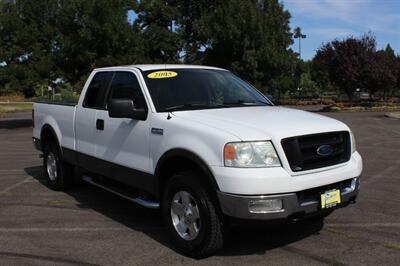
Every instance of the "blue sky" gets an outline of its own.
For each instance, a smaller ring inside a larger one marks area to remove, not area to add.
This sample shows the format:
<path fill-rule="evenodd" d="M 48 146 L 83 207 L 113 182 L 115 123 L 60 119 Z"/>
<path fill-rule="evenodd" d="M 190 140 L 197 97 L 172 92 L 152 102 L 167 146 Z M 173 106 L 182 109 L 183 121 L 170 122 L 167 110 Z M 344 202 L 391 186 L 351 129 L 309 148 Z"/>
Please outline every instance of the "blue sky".
<path fill-rule="evenodd" d="M 360 36 L 371 30 L 376 37 L 378 48 L 384 48 L 389 42 L 396 53 L 400 54 L 400 0 L 281 0 L 285 7 L 292 15 L 290 25 L 292 29 L 298 26 L 302 28 L 303 34 L 307 34 L 307 38 L 302 40 L 302 58 L 307 60 L 312 58 L 319 47 L 324 43 L 326 43 L 336 38 L 342 39 L 350 35 L 356 36 Z M 133 12 L 129 12 L 128 16 L 130 21 L 134 20 L 137 15 Z M 291 47 L 298 52 L 298 40 Z"/>
<path fill-rule="evenodd" d="M 302 59 L 311 59 L 322 43 L 328 42 L 336 38 L 341 39 L 349 35 L 358 36 L 362 35 L 370 30 L 376 37 L 378 48 L 384 48 L 388 42 L 392 47 L 396 53 L 400 53 L 400 0 L 281 0 L 285 7 L 291 13 L 292 17 L 290 25 L 292 29 L 298 26 L 302 28 L 302 32 L 307 35 L 307 38 L 302 40 Z M 298 42 L 296 41 L 292 48 L 298 52 Z"/>

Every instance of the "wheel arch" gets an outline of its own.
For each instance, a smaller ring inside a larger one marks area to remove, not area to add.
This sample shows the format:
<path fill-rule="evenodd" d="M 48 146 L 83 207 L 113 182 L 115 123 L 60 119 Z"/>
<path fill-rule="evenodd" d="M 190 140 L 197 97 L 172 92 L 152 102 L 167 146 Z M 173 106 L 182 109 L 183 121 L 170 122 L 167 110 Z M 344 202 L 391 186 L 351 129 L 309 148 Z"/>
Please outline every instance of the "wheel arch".
<path fill-rule="evenodd" d="M 163 193 L 163 188 L 165 187 L 166 183 L 171 176 L 178 171 L 193 169 L 199 170 L 205 175 L 205 180 L 210 187 L 215 191 L 220 190 L 214 176 L 210 169 L 203 159 L 196 154 L 188 150 L 178 148 L 167 151 L 163 154 L 158 161 L 155 170 L 156 182 L 155 186 L 155 190 L 160 197 Z"/>
<path fill-rule="evenodd" d="M 42 128 L 40 133 L 40 137 L 41 147 L 43 151 L 44 149 L 46 144 L 50 141 L 55 141 L 58 146 L 60 151 L 62 151 L 60 143 L 56 132 L 51 125 L 47 124 L 44 124 Z"/>

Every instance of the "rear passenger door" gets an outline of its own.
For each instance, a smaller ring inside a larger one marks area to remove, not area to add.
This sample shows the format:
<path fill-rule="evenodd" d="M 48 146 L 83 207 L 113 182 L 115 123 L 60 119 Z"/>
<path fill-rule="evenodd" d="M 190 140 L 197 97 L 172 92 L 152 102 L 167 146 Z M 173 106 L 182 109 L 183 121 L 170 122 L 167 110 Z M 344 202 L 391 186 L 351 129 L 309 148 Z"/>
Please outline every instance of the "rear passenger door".
<path fill-rule="evenodd" d="M 107 110 L 98 110 L 96 119 L 104 121 L 104 130 L 96 134 L 96 156 L 104 161 L 113 163 L 107 168 L 112 169 L 112 177 L 122 182 L 135 185 L 139 187 L 146 187 L 145 183 L 150 183 L 151 180 L 146 180 L 146 174 L 150 172 L 149 145 L 149 136 L 150 130 L 149 117 L 144 121 L 127 118 L 110 118 Z M 109 90 L 108 99 L 130 99 L 134 101 L 135 108 L 139 109 L 143 108 L 148 110 L 146 101 L 136 73 L 128 71 L 115 71 Z"/>
<path fill-rule="evenodd" d="M 85 97 L 82 103 L 77 106 L 75 118 L 76 149 L 78 153 L 78 163 L 85 169 L 92 172 L 98 172 L 97 170 L 95 156 L 96 158 L 96 145 L 97 143 L 94 137 L 99 130 L 98 127 L 99 125 L 96 119 L 98 110 L 104 110 L 106 107 L 106 101 L 108 88 L 114 73 L 109 71 L 95 73 L 86 90 Z"/>

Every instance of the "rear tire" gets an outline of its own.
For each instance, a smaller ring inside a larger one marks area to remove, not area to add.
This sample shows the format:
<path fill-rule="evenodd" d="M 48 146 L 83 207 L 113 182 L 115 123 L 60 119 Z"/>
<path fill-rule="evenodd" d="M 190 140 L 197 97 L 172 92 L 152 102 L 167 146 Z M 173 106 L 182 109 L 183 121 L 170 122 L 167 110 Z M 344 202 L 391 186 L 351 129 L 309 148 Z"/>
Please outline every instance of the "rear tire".
<path fill-rule="evenodd" d="M 46 179 L 46 183 L 48 187 L 52 189 L 57 191 L 64 190 L 72 186 L 74 178 L 74 166 L 67 163 L 63 162 L 61 152 L 57 144 L 53 141 L 46 144 L 43 151 L 44 152 L 43 161 L 43 166 Z"/>
<path fill-rule="evenodd" d="M 216 200 L 208 186 L 200 181 L 201 177 L 199 173 L 192 171 L 187 171 L 176 174 L 169 180 L 163 197 L 162 206 L 163 215 L 167 225 L 168 231 L 174 245 L 184 254 L 194 258 L 203 258 L 211 255 L 223 247 L 224 237 L 223 216 L 220 212 Z"/>

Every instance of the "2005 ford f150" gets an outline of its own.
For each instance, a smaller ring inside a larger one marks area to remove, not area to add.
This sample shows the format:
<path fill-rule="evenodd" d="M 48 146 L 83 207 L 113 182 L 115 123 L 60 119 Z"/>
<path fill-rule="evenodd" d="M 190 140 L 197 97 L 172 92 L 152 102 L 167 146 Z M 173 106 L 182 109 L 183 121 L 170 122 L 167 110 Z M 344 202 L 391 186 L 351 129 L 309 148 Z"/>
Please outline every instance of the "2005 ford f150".
<path fill-rule="evenodd" d="M 262 94 L 252 86 L 227 70 L 211 67 L 180 65 L 134 65 L 94 69 L 88 79 L 77 104 L 35 103 L 33 109 L 33 141 L 36 148 L 43 152 L 43 164 L 48 186 L 56 191 L 70 187 L 78 174 L 85 181 L 120 195 L 146 207 L 161 209 L 172 240 L 180 251 L 194 257 L 208 256 L 222 247 L 225 238 L 224 229 L 228 221 L 234 218 L 260 220 L 298 219 L 310 217 L 324 217 L 334 210 L 355 201 L 359 188 L 359 179 L 362 169 L 362 160 L 356 149 L 354 137 L 348 126 L 336 120 L 317 114 L 275 106 Z"/>

